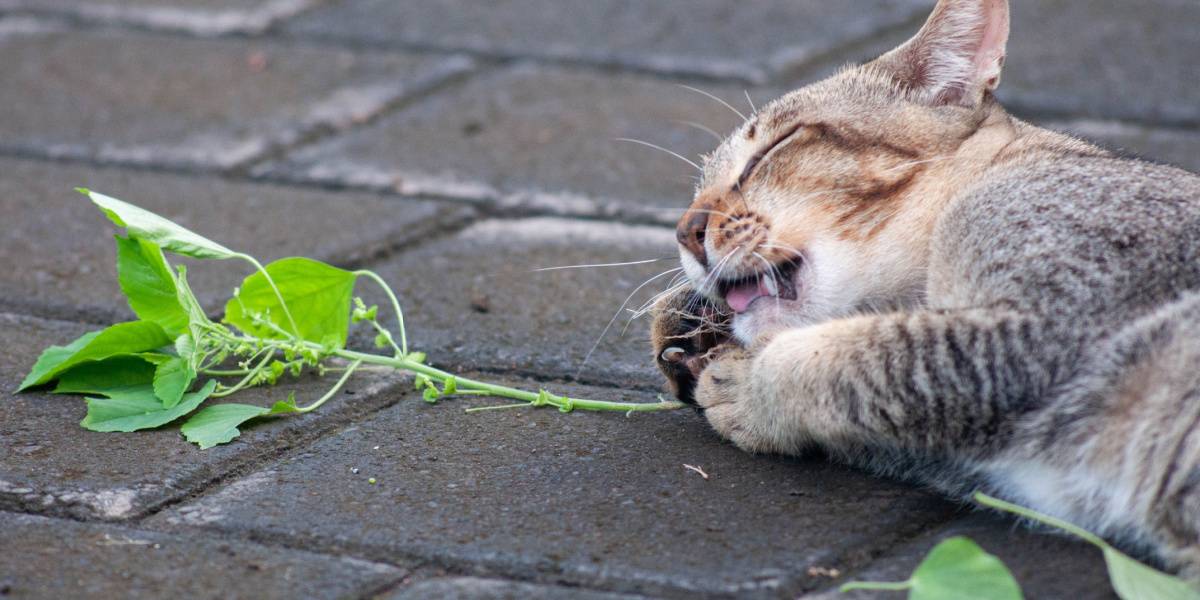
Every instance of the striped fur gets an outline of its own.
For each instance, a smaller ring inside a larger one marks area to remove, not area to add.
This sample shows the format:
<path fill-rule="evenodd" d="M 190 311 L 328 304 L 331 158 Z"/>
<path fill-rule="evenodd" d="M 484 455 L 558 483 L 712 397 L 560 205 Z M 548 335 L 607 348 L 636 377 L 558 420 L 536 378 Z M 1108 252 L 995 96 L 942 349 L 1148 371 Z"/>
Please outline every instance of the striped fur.
<path fill-rule="evenodd" d="M 913 41 L 871 63 L 792 93 L 765 107 L 708 157 L 692 214 L 681 222 L 681 237 L 705 222 L 701 258 L 684 246 L 680 256 L 694 287 L 662 302 L 654 329 L 656 356 L 679 396 L 696 402 L 717 432 L 748 451 L 796 454 L 818 447 L 849 463 L 932 485 L 956 497 L 981 489 L 1081 524 L 1132 549 L 1140 549 L 1193 577 L 1200 577 L 1200 177 L 1174 168 L 1121 158 L 1086 143 L 1021 122 L 1006 113 L 990 93 L 998 81 L 1009 21 L 1004 0 L 941 0 L 929 22 Z M 725 315 L 720 281 L 774 275 L 762 265 L 797 261 L 796 300 L 761 298 L 746 311 L 713 324 L 713 314 Z M 705 336 L 692 335 L 697 306 L 708 306 Z M 666 352 L 668 347 L 685 347 L 686 360 Z"/>

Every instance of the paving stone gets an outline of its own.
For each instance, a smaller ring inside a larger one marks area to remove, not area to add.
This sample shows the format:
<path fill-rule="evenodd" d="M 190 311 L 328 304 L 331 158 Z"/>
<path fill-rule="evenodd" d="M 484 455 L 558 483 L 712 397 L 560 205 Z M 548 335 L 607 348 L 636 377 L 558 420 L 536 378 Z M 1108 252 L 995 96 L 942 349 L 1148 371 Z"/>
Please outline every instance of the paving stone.
<path fill-rule="evenodd" d="M 632 293 L 648 278 L 678 266 L 673 231 L 663 228 L 545 218 L 512 221 L 495 220 L 476 224 L 453 236 L 430 242 L 370 267 L 395 286 L 404 309 L 411 347 L 429 352 L 430 361 L 465 368 L 480 368 L 578 378 L 584 381 L 657 389 L 663 383 L 651 359 L 648 316 L 624 328 L 631 315 L 623 309 L 585 366 L 584 359 L 627 298 L 634 295 L 625 308 L 637 308 L 656 292 L 666 289 L 671 273 L 652 282 L 637 294 Z M 614 263 L 663 258 L 662 262 L 624 267 L 591 268 L 536 272 L 536 268 Z M 387 305 L 367 290 L 372 302 Z"/>
<path fill-rule="evenodd" d="M 1066 131 L 1093 141 L 1105 147 L 1150 160 L 1167 163 L 1200 173 L 1200 131 L 1149 127 L 1120 122 L 1089 120 L 1075 120 L 1062 122 L 1053 122 L 1046 125 L 1054 129 Z"/>
<path fill-rule="evenodd" d="M 244 0 L 124 0 L 120 2 L 87 0 L 0 0 L 0 10 L 28 11 L 38 14 L 63 15 L 91 20 L 107 24 L 124 24 L 182 31 L 202 35 L 237 33 L 260 33 L 280 19 L 295 15 L 318 4 L 322 0 L 257 0 L 249 3 Z"/>
<path fill-rule="evenodd" d="M 926 2 L 919 0 L 872 0 L 854 3 L 832 3 L 819 0 L 765 0 L 746 7 L 719 0 L 670 0 L 651 2 L 632 0 L 511 0 L 496 2 L 461 0 L 413 3 L 384 0 L 355 0 L 316 10 L 288 24 L 288 32 L 361 42 L 470 51 L 508 57 L 537 57 L 629 66 L 666 72 L 733 78 L 762 83 L 773 73 L 798 66 L 872 34 L 910 21 L 927 10 Z"/>
<path fill-rule="evenodd" d="M 124 598 L 128 599 L 173 597 L 225 599 L 345 598 L 375 590 L 403 576 L 403 570 L 376 563 L 187 535 L 170 535 L 118 527 L 0 512 L 0 584 L 5 598 Z"/>
<path fill-rule="evenodd" d="M 176 426 L 134 433 L 95 433 L 78 426 L 87 411 L 82 399 L 72 396 L 55 396 L 40 392 L 12 394 L 42 350 L 49 345 L 63 345 L 94 328 L 58 321 L 49 321 L 0 313 L 0 432 L 0 509 L 113 520 L 134 518 L 167 502 L 198 490 L 212 480 L 311 437 L 351 417 L 382 407 L 396 398 L 386 391 L 391 380 L 364 376 L 320 410 L 302 416 L 266 422 L 243 429 L 243 435 L 233 443 L 202 451 L 184 440 Z M 294 391 L 302 404 L 322 392 L 330 384 L 291 379 L 276 388 L 249 390 L 234 397 L 238 402 L 267 406 Z"/>
<path fill-rule="evenodd" d="M 0 103 L 6 107 L 0 122 L 0 149 L 25 154 L 91 158 L 105 161 L 201 168 L 231 168 L 313 132 L 350 125 L 372 116 L 407 93 L 417 92 L 469 67 L 467 59 L 418 57 L 414 55 L 365 53 L 246 40 L 204 40 L 106 32 L 35 32 L 0 37 L 0 60 L 11 67 L 0 70 Z"/>
<path fill-rule="evenodd" d="M 474 577 L 458 577 L 424 581 L 385 596 L 383 600 L 585 600 L 631 600 L 640 597 L 621 594 L 607 593 L 568 587 L 549 586 Z"/>
<path fill-rule="evenodd" d="M 1027 112 L 1040 112 L 1078 116 L 1190 123 L 1200 123 L 1200 88 L 1194 83 L 1200 79 L 1200 36 L 1196 35 L 1195 23 L 1200 22 L 1200 4 L 1192 0 L 1149 0 L 1145 2 L 1046 0 L 1037 2 L 1018 2 L 1013 5 L 1012 37 L 999 97 Z"/>
<path fill-rule="evenodd" d="M 844 569 L 839 584 L 849 580 L 868 581 L 905 581 L 921 561 L 938 542 L 954 536 L 964 535 L 972 539 L 987 551 L 999 557 L 1009 568 L 1020 585 L 1025 597 L 1033 599 L 1115 600 L 1116 596 L 1111 590 L 1102 553 L 1089 544 L 1057 534 L 1040 533 L 1013 524 L 1010 520 L 980 513 L 968 516 L 901 546 L 860 571 L 848 573 Z M 886 596 L 876 592 L 839 593 L 835 587 L 826 591 L 805 596 L 803 600 L 877 600 Z M 831 564 L 825 568 L 838 568 Z"/>
<path fill-rule="evenodd" d="M 411 194 L 430 193 L 532 206 L 567 213 L 632 214 L 665 222 L 677 220 L 692 197 L 694 168 L 666 153 L 615 139 L 635 138 L 666 147 L 692 158 L 717 146 L 713 137 L 677 121 L 694 121 L 727 135 L 741 119 L 719 103 L 671 82 L 641 77 L 574 72 L 524 65 L 469 80 L 465 85 L 425 99 L 370 126 L 290 153 L 282 162 L 261 167 L 260 174 L 392 189 Z M 748 111 L 743 88 L 699 85 Z M 773 91 L 755 91 L 759 101 L 774 96 Z"/>
<path fill-rule="evenodd" d="M 201 498 L 155 515 L 149 522 L 158 527 L 206 530 L 337 551 L 370 558 L 409 557 L 489 576 L 576 585 L 609 591 L 683 596 L 692 593 L 737 594 L 746 597 L 785 597 L 809 585 L 808 566 L 855 560 L 946 518 L 953 508 L 923 492 L 832 465 L 821 458 L 802 460 L 750 456 L 719 440 L 693 411 L 627 416 L 523 409 L 464 414 L 461 407 L 481 403 L 450 400 L 430 406 L 408 389 L 400 403 L 307 447 L 305 454 L 286 458 Z M 577 398 L 653 401 L 651 395 L 551 384 L 550 388 Z M 294 515 L 313 515 L 322 518 L 298 524 Z M 685 463 L 703 468 L 709 479 L 684 467 Z M 511 384 L 527 388 L 540 384 L 520 380 Z"/>
<path fill-rule="evenodd" d="M 412 200 L 387 199 L 369 195 L 227 182 L 216 179 L 16 160 L 0 160 L 0 214 L 5 215 L 5 233 L 0 238 L 0 263 L 17 266 L 0 271 L 0 309 L 68 319 L 119 320 L 133 318 L 117 286 L 113 235 L 117 231 L 87 199 L 71 190 L 82 185 L 148 208 L 233 248 L 257 256 L 263 263 L 294 254 L 341 263 L 354 263 L 408 242 L 445 224 L 466 219 L 468 209 Z M 189 282 L 209 310 L 221 310 L 232 289 L 253 267 L 232 262 L 179 261 L 189 265 Z"/>

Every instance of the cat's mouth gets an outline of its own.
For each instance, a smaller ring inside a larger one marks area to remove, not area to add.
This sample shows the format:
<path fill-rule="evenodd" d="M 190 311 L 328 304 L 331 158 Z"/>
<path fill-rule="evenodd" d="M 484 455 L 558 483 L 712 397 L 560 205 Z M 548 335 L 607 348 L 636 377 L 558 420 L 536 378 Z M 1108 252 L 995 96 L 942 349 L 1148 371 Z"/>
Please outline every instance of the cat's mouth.
<path fill-rule="evenodd" d="M 743 277 L 718 282 L 717 291 L 733 311 L 739 314 L 747 312 L 755 302 L 763 298 L 774 298 L 782 300 L 796 300 L 798 296 L 796 278 L 802 263 L 798 260 L 773 265 L 771 269 L 757 272 Z"/>

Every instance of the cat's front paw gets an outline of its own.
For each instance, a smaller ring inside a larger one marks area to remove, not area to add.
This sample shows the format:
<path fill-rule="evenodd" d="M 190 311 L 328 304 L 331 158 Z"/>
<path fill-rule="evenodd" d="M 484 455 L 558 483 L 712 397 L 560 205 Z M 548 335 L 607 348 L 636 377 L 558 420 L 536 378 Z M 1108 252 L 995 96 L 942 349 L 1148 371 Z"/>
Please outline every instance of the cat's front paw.
<path fill-rule="evenodd" d="M 705 299 L 688 288 L 662 299 L 654 309 L 654 321 L 652 327 L 652 341 L 656 363 L 666 377 L 671 393 L 684 402 L 695 404 L 695 390 L 701 374 L 716 357 L 720 349 L 729 339 L 729 316 L 723 314 Z"/>
<path fill-rule="evenodd" d="M 695 394 L 697 404 L 716 432 L 744 450 L 752 452 L 768 452 L 774 450 L 769 433 L 770 423 L 760 423 L 760 412 L 755 404 L 769 400 L 755 398 L 752 389 L 752 373 L 753 355 L 746 349 L 728 344 L 717 350 L 715 358 L 700 375 Z"/>

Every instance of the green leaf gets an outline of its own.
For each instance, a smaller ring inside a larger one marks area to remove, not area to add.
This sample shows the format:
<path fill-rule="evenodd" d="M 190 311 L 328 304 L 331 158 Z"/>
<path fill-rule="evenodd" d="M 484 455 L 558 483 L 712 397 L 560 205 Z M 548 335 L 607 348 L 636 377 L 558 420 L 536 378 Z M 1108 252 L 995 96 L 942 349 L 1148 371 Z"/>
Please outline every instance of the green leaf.
<path fill-rule="evenodd" d="M 1149 567 L 1105 544 L 1102 548 L 1114 590 L 1123 600 L 1197 600 L 1200 596 L 1200 591 L 1178 578 L 1166 574 Z"/>
<path fill-rule="evenodd" d="M 1200 600 L 1200 590 L 1178 578 L 1156 570 L 1137 561 L 1122 553 L 1094 534 L 1073 524 L 1049 515 L 977 492 L 974 497 L 976 501 L 988 507 L 1007 512 L 1063 530 L 1099 547 L 1103 551 L 1113 589 L 1124 600 Z"/>
<path fill-rule="evenodd" d="M 164 408 L 155 394 L 153 387 L 148 385 L 118 392 L 110 391 L 112 398 L 87 398 L 88 413 L 81 423 L 84 428 L 99 432 L 129 432 L 162 426 L 191 412 L 212 393 L 216 385 L 216 380 L 211 380 L 198 392 L 185 394 L 180 402 L 172 408 Z"/>
<path fill-rule="evenodd" d="M 185 393 L 197 376 L 189 361 L 180 357 L 171 357 L 157 365 L 153 379 L 153 388 L 156 395 L 162 403 L 164 408 L 171 408 L 178 404 Z"/>
<path fill-rule="evenodd" d="M 175 279 L 168 266 L 160 248 L 154 244 L 134 237 L 126 238 L 116 236 L 118 255 L 117 265 L 119 284 L 131 308 L 140 319 L 157 323 L 171 336 L 176 336 L 188 329 L 189 315 L 180 303 Z"/>
<path fill-rule="evenodd" d="M 302 339 L 339 348 L 344 347 L 348 333 L 353 288 L 356 277 L 353 273 L 307 258 L 286 258 L 267 265 L 266 269 L 276 284 L 299 328 L 299 334 Z M 268 338 L 278 338 L 283 336 L 269 328 L 255 325 L 250 315 L 267 315 L 272 322 L 284 331 L 290 331 L 291 327 L 274 292 L 261 272 L 256 272 L 245 279 L 237 296 L 226 304 L 225 321 L 252 335 Z"/>
<path fill-rule="evenodd" d="M 911 580 L 913 584 L 910 594 L 911 600 L 946 600 L 968 598 L 979 600 L 1020 600 L 1022 596 L 1019 586 L 1005 565 L 996 557 L 986 552 L 969 538 L 960 536 L 945 540 L 936 546 L 914 572 Z"/>
<path fill-rule="evenodd" d="M 152 383 L 156 366 L 141 355 L 122 355 L 99 361 L 84 363 L 65 372 L 59 378 L 54 393 L 82 394 L 99 394 L 108 395 L 109 391 L 143 387 Z"/>
<path fill-rule="evenodd" d="M 239 257 L 239 254 L 219 244 L 149 211 L 117 199 L 82 188 L 76 188 L 79 192 L 89 197 L 116 225 L 126 228 L 133 236 L 153 243 L 161 248 L 175 253 L 200 259 L 226 259 Z"/>
<path fill-rule="evenodd" d="M 48 383 L 70 368 L 91 361 L 98 361 L 120 355 L 134 354 L 154 350 L 171 343 L 171 339 L 158 324 L 148 321 L 137 321 L 113 325 L 101 331 L 88 333 L 66 346 L 51 346 L 43 352 L 17 391 L 22 391 L 31 387 Z"/>
<path fill-rule="evenodd" d="M 853 582 L 843 585 L 840 591 L 863 590 L 898 591 L 909 590 L 909 600 L 960 600 L 966 598 L 977 600 L 1021 600 L 1023 596 L 1017 583 L 1003 563 L 994 556 L 986 552 L 969 538 L 958 536 L 942 541 L 931 551 L 917 568 L 909 580 L 895 583 Z"/>
<path fill-rule="evenodd" d="M 221 404 L 208 407 L 195 414 L 180 429 L 188 441 L 198 444 L 201 449 L 207 449 L 217 445 L 229 442 L 241 434 L 238 427 L 247 421 L 259 417 L 298 412 L 294 402 L 277 402 L 270 408 L 241 404 Z"/>

